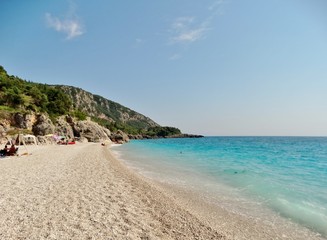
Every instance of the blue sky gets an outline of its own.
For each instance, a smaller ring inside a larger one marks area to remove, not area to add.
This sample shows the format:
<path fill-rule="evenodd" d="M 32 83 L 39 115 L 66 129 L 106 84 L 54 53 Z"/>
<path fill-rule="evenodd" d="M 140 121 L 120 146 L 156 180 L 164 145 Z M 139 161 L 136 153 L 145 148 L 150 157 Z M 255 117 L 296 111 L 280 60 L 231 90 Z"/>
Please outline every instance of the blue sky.
<path fill-rule="evenodd" d="M 120 103 L 151 118 L 160 124 L 178 127 L 184 132 L 211 135 L 294 135 L 327 136 L 327 0 L 273 0 L 269 1 L 255 0 L 193 0 L 135 1 L 37 0 L 33 1 L 1 0 L 0 5 L 0 64 L 11 74 L 39 83 L 73 85 Z"/>

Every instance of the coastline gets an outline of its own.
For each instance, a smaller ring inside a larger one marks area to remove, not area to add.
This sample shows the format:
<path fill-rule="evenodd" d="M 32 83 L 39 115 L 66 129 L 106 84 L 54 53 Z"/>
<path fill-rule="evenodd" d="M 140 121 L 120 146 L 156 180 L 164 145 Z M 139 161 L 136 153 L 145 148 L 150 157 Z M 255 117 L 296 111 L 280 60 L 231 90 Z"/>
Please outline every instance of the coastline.
<path fill-rule="evenodd" d="M 190 187 L 189 183 L 181 183 L 176 178 L 172 181 L 167 179 L 163 176 L 170 169 L 168 168 L 158 175 L 165 178 L 160 180 L 160 177 L 154 176 L 151 169 L 146 169 L 123 158 L 121 154 L 114 147 L 113 152 L 116 158 L 132 171 L 144 180 L 149 181 L 160 191 L 162 192 L 176 203 L 183 209 L 189 212 L 211 228 L 220 233 L 228 239 L 326 239 L 326 237 L 315 231 L 305 227 L 265 207 L 261 204 L 252 202 L 254 200 L 245 198 L 241 201 L 250 201 L 253 207 L 258 208 L 260 214 L 249 212 L 249 208 L 245 210 L 239 200 L 230 202 L 227 204 L 224 196 L 217 198 L 217 192 L 213 193 L 200 190 L 201 186 L 192 179 L 182 181 L 190 181 L 197 186 Z M 224 194 L 224 191 L 231 191 L 227 189 L 222 184 L 218 194 Z M 152 167 L 162 169 L 158 171 L 161 172 L 165 167 L 157 165 Z M 195 180 L 199 176 L 194 176 Z M 219 202 L 223 199 L 223 203 Z M 137 159 L 131 158 L 137 161 Z"/>
<path fill-rule="evenodd" d="M 0 196 L 0 239 L 7 239 L 177 239 L 308 239 L 299 233 L 288 236 L 276 229 L 269 228 L 266 223 L 255 223 L 248 219 L 218 208 L 203 201 L 194 193 L 153 181 L 142 176 L 114 157 L 109 147 L 104 147 L 99 144 L 85 143 L 79 143 L 73 146 L 61 146 L 53 145 L 28 147 L 32 154 L 27 156 L 5 158 L 0 160 L 1 175 Z M 322 239 L 317 236 L 310 239 Z"/>

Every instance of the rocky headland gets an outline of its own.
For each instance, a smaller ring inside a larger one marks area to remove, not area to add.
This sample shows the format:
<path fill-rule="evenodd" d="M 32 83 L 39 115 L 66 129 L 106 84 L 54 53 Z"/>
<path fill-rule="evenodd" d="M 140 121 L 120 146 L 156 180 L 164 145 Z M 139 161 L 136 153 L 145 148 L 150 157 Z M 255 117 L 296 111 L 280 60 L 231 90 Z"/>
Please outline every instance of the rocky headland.
<path fill-rule="evenodd" d="M 92 142 L 111 141 L 117 143 L 124 143 L 132 139 L 174 138 L 203 137 L 199 135 L 183 134 L 179 129 L 172 127 L 163 127 L 151 119 L 129 108 L 100 96 L 91 93 L 77 87 L 60 85 L 50 85 L 30 82 L 8 74 L 4 68 L 0 65 L 0 143 L 20 134 L 31 134 L 36 136 L 39 143 L 45 144 L 54 142 L 52 136 L 62 136 L 67 139 L 84 142 Z"/>

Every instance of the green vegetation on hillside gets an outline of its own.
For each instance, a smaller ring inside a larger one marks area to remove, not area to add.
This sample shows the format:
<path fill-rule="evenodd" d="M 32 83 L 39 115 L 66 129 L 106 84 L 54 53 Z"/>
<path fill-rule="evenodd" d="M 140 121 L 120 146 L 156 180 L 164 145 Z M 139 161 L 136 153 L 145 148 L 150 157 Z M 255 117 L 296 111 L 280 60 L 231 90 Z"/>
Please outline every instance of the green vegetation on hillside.
<path fill-rule="evenodd" d="M 29 110 L 37 112 L 46 112 L 50 115 L 55 116 L 63 115 L 69 113 L 72 103 L 70 99 L 63 91 L 58 88 L 44 84 L 40 84 L 26 81 L 14 76 L 9 76 L 5 70 L 1 65 L 0 68 L 0 105 L 16 109 L 18 111 L 25 111 Z"/>
<path fill-rule="evenodd" d="M 150 136 L 166 137 L 170 136 L 177 135 L 181 134 L 181 132 L 178 128 L 172 127 L 155 127 L 148 129 L 148 130 L 146 134 Z"/>
<path fill-rule="evenodd" d="M 128 134 L 135 135 L 141 134 L 147 131 L 144 129 L 135 128 L 131 126 L 124 123 L 118 121 L 112 122 L 111 122 L 107 120 L 95 117 L 91 117 L 92 121 L 96 122 L 101 125 L 107 128 L 112 132 L 116 132 L 119 130 L 120 130 Z"/>

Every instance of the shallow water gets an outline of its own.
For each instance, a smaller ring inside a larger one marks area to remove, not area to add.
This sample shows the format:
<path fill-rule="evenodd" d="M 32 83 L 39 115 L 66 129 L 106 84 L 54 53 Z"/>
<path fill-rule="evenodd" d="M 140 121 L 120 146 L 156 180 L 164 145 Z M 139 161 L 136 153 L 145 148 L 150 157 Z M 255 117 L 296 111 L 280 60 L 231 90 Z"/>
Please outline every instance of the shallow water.
<path fill-rule="evenodd" d="M 203 192 L 209 200 L 240 214 L 251 214 L 271 222 L 271 216 L 266 216 L 265 208 L 271 210 L 277 214 L 289 219 L 323 235 L 327 237 L 327 138 L 291 137 L 207 137 L 198 139 L 168 139 L 133 141 L 115 149 L 127 163 L 148 177 L 164 182 Z"/>

